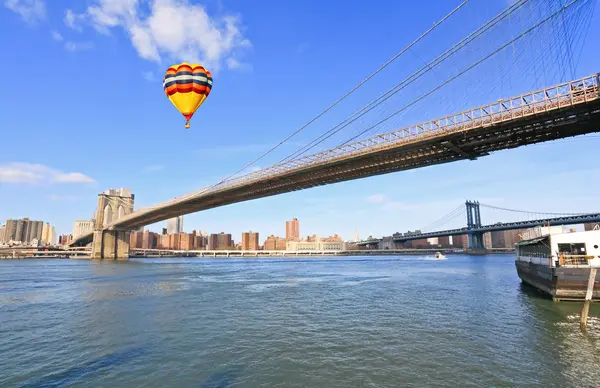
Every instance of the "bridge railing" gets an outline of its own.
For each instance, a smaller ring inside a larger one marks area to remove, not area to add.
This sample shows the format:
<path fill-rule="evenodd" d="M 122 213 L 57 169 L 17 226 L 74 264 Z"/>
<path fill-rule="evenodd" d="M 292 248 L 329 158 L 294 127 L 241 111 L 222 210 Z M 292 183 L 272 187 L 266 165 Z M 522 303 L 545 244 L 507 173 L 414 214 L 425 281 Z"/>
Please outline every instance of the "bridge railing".
<path fill-rule="evenodd" d="M 492 103 L 393 131 L 339 146 L 332 149 L 301 157 L 268 167 L 236 178 L 232 178 L 183 196 L 177 197 L 169 201 L 141 209 L 112 223 L 116 224 L 141 213 L 145 213 L 166 206 L 184 202 L 202 194 L 208 194 L 261 181 L 267 178 L 275 178 L 292 172 L 374 152 L 393 148 L 414 142 L 458 132 L 467 131 L 474 128 L 485 127 L 508 121 L 583 103 L 599 99 L 599 74 L 594 74 L 583 78 L 563 83 Z"/>

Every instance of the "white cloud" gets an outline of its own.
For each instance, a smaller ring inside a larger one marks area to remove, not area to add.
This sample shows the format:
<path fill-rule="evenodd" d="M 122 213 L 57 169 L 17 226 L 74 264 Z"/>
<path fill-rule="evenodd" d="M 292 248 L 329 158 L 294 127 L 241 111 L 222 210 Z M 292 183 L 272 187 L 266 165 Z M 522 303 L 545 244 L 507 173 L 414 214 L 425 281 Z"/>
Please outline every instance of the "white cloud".
<path fill-rule="evenodd" d="M 93 183 L 96 181 L 80 172 L 65 172 L 48 167 L 40 164 L 36 164 L 17 162 L 13 162 L 4 165 L 0 165 L 0 183 L 26 183 L 30 184 L 53 183 Z"/>
<path fill-rule="evenodd" d="M 80 31 L 82 30 L 81 24 L 85 19 L 85 15 L 79 15 L 75 14 L 72 10 L 68 9 L 66 12 L 64 20 L 65 24 L 69 27 L 75 30 Z"/>
<path fill-rule="evenodd" d="M 66 41 L 64 47 L 65 45 L 65 49 L 72 52 L 86 50 L 93 48 L 93 44 L 90 42 L 80 42 Z"/>
<path fill-rule="evenodd" d="M 128 35 L 139 56 L 150 61 L 160 62 L 163 60 L 197 62 L 204 64 L 209 70 L 216 71 L 224 60 L 230 69 L 247 69 L 248 65 L 243 64 L 234 58 L 234 53 L 238 53 L 240 49 L 251 47 L 251 43 L 241 33 L 241 22 L 237 16 L 229 15 L 218 17 L 210 17 L 202 5 L 191 4 L 189 0 L 94 0 L 93 5 L 88 6 L 85 12 L 77 14 L 68 9 L 64 22 L 72 28 L 79 29 L 84 23 L 90 24 L 99 32 L 109 34 L 113 28 L 122 28 Z"/>
<path fill-rule="evenodd" d="M 5 0 L 4 3 L 5 7 L 20 15 L 26 22 L 31 23 L 38 21 L 44 20 L 46 16 L 46 8 L 45 4 L 43 0 Z"/>
<path fill-rule="evenodd" d="M 150 82 L 154 82 L 156 79 L 155 74 L 151 71 L 145 71 L 141 73 L 144 79 Z"/>
<path fill-rule="evenodd" d="M 51 31 L 51 35 L 53 39 L 54 40 L 60 42 L 64 40 L 63 36 L 58 32 L 56 31 Z"/>
<path fill-rule="evenodd" d="M 386 195 L 382 194 L 375 194 L 368 197 L 367 198 L 367 202 L 372 203 L 383 203 L 387 201 L 388 201 L 388 197 Z"/>
<path fill-rule="evenodd" d="M 252 70 L 252 66 L 249 64 L 243 63 L 232 57 L 230 57 L 226 59 L 226 64 L 229 69 L 238 70 L 244 70 L 248 71 Z"/>

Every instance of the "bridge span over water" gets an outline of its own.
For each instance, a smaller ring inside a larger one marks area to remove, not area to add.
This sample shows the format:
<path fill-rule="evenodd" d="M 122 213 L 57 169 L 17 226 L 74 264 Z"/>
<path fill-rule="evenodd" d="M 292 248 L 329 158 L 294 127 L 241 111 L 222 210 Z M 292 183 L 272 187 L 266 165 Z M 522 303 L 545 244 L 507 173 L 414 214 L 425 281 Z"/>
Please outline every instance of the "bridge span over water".
<path fill-rule="evenodd" d="M 519 230 L 543 226 L 558 226 L 573 225 L 591 223 L 600 223 L 600 213 L 574 214 L 566 214 L 558 215 L 549 213 L 546 217 L 542 218 L 531 217 L 530 219 L 508 222 L 498 222 L 485 225 L 481 222 L 480 206 L 479 202 L 473 201 L 466 201 L 465 206 L 465 212 L 467 224 L 465 227 L 427 232 L 398 233 L 391 236 L 394 243 L 402 244 L 409 241 L 420 240 L 432 238 L 454 236 L 468 236 L 468 249 L 484 249 L 483 234 L 488 232 L 512 230 Z M 382 239 L 374 238 L 369 239 L 357 242 L 358 246 L 374 248 L 379 245 Z M 526 212 L 533 215 L 538 214 L 543 215 L 543 213 L 536 213 Z M 464 213 L 454 213 L 460 216 Z"/>
<path fill-rule="evenodd" d="M 100 225 L 95 232 L 81 236 L 69 245 L 82 246 L 97 240 L 98 258 L 123 256 L 128 252 L 128 231 L 177 216 L 226 205 L 324 185 L 399 171 L 468 159 L 475 160 L 496 151 L 600 131 L 600 73 L 589 76 L 500 100 L 495 102 L 351 143 L 275 165 L 237 178 L 226 180 L 193 193 L 175 198 L 169 201 L 138 210 L 106 225 L 101 222 L 102 216 L 98 212 L 96 220 Z M 494 225 L 484 227 L 492 231 Z"/>

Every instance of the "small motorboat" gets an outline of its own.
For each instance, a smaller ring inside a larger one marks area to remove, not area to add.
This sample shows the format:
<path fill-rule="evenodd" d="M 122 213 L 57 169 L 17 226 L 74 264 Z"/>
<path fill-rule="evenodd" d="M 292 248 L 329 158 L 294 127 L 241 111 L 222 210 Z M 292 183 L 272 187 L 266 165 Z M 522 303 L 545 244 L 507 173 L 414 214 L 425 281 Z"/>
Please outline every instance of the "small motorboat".
<path fill-rule="evenodd" d="M 436 252 L 435 255 L 435 259 L 438 260 L 444 260 L 447 258 L 440 252 Z"/>

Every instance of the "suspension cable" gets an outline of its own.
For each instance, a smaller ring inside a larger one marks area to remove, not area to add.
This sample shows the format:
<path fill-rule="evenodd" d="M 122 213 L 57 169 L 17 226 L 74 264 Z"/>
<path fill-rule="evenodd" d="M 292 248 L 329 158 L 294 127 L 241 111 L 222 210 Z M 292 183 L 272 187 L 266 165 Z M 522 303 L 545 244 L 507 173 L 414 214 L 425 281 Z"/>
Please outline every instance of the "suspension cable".
<path fill-rule="evenodd" d="M 535 212 L 513 209 L 506 208 L 490 205 L 488 205 L 480 203 L 480 206 L 497 210 L 507 211 L 512 212 L 528 214 L 553 215 L 551 216 L 576 216 L 590 214 L 588 213 L 563 213 L 541 212 Z"/>

